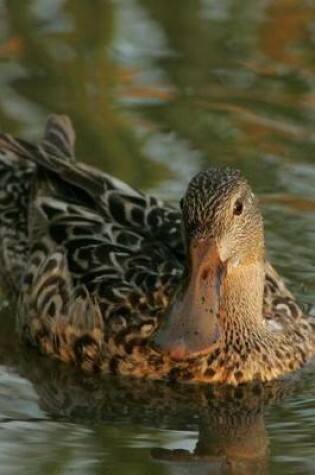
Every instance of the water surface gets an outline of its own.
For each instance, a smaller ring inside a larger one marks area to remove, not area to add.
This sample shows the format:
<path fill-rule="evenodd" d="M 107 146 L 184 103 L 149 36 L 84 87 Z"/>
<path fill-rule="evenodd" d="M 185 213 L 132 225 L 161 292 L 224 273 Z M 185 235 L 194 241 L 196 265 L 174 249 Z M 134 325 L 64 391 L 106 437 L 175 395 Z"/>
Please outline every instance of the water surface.
<path fill-rule="evenodd" d="M 222 164 L 241 168 L 260 197 L 265 220 L 268 255 L 302 303 L 315 313 L 315 132 L 315 4 L 310 0 L 185 0 L 125 0 L 88 2 L 65 0 L 0 0 L 0 128 L 34 141 L 41 137 L 45 118 L 50 112 L 67 113 L 72 117 L 77 133 L 77 157 L 125 180 L 135 186 L 173 201 L 179 200 L 189 178 L 199 170 L 213 164 Z M 0 472 L 8 474 L 168 474 L 313 474 L 315 470 L 315 371 L 311 366 L 298 377 L 268 385 L 263 388 L 254 386 L 237 392 L 195 386 L 148 383 L 119 378 L 90 379 L 20 347 L 14 333 L 14 311 L 6 306 L 3 298 L 0 327 Z"/>

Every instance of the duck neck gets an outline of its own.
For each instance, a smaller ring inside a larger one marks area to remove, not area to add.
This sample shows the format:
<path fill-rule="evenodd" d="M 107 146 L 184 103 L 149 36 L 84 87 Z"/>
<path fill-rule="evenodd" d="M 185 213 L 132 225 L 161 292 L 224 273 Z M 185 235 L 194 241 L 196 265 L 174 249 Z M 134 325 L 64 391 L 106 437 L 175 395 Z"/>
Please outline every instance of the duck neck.
<path fill-rule="evenodd" d="M 230 342 L 237 339 L 247 341 L 257 338 L 265 329 L 263 315 L 264 279 L 264 260 L 258 260 L 236 266 L 228 266 L 225 278 L 222 284 L 220 304 L 220 319 L 224 332 L 226 342 Z"/>

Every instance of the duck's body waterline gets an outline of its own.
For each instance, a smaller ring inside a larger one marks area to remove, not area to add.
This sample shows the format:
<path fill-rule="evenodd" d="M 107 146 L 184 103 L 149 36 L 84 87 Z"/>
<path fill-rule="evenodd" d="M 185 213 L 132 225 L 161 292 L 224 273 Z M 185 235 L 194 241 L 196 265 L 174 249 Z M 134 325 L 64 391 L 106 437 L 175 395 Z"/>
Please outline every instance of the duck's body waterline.
<path fill-rule="evenodd" d="M 315 341 L 311 318 L 304 314 L 271 266 L 265 262 L 263 224 L 257 202 L 249 186 L 238 171 L 226 169 L 209 169 L 193 178 L 182 201 L 182 212 L 152 197 L 144 195 L 116 179 L 74 161 L 74 134 L 70 121 L 65 117 L 52 116 L 47 124 L 45 138 L 38 147 L 5 135 L 0 137 L 0 188 L 1 274 L 14 298 L 18 297 L 19 328 L 23 337 L 42 352 L 92 371 L 132 375 L 149 378 L 237 384 L 253 380 L 267 381 L 297 369 L 314 355 Z M 185 234 L 182 238 L 182 220 Z"/>

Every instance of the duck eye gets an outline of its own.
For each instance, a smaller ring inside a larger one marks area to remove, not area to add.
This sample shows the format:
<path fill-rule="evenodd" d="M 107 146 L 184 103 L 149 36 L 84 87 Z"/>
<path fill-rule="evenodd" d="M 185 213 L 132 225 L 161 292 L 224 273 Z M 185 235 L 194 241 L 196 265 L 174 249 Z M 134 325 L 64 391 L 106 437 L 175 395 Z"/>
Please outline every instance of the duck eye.
<path fill-rule="evenodd" d="M 233 214 L 236 216 L 238 216 L 242 214 L 243 208 L 243 204 L 239 199 L 234 203 L 233 210 Z"/>

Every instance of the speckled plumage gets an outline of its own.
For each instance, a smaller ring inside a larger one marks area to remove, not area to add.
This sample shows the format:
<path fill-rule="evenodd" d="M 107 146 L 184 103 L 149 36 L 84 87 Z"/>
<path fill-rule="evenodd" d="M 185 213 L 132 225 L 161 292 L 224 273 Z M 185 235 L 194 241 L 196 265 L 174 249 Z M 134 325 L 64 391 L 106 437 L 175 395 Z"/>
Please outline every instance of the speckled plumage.
<path fill-rule="evenodd" d="M 2 279 L 14 300 L 18 299 L 18 326 L 23 338 L 44 353 L 75 364 L 89 371 L 118 373 L 158 379 L 185 380 L 237 384 L 254 379 L 269 380 L 302 366 L 314 353 L 314 335 L 311 319 L 304 314 L 269 263 L 262 263 L 261 321 L 256 325 L 255 318 L 238 310 L 249 306 L 247 291 L 252 286 L 253 296 L 260 273 L 253 268 L 253 279 L 246 271 L 256 252 L 263 257 L 262 221 L 255 198 L 246 182 L 237 171 L 211 169 L 196 176 L 191 182 L 182 204 L 186 244 L 185 248 L 182 229 L 182 215 L 179 210 L 153 197 L 140 193 L 119 180 L 74 160 L 74 133 L 70 120 L 63 116 L 51 116 L 47 122 L 44 140 L 36 146 L 4 134 L 0 136 L 0 204 L 1 268 Z M 225 279 L 230 290 L 223 293 L 220 319 L 220 342 L 209 353 L 178 361 L 153 349 L 150 339 L 162 322 L 185 277 L 185 250 L 191 239 L 204 239 L 208 234 L 224 242 L 221 253 L 227 253 L 237 271 L 235 280 L 243 289 L 242 293 L 233 292 L 232 272 Z M 243 226 L 233 223 L 229 209 L 233 193 L 241 196 L 248 209 Z M 249 239 L 258 242 L 243 260 Z"/>

